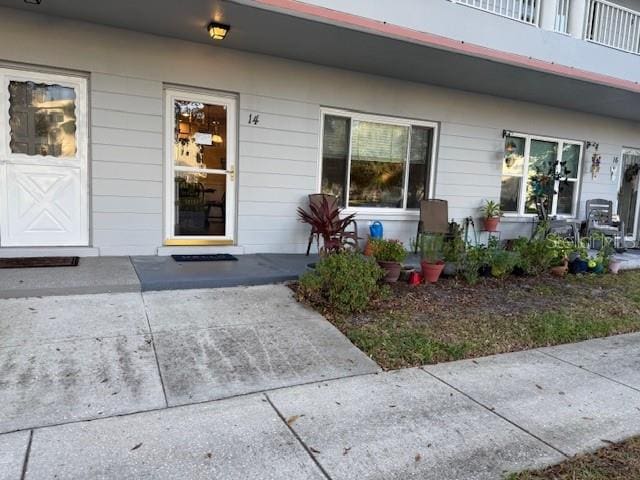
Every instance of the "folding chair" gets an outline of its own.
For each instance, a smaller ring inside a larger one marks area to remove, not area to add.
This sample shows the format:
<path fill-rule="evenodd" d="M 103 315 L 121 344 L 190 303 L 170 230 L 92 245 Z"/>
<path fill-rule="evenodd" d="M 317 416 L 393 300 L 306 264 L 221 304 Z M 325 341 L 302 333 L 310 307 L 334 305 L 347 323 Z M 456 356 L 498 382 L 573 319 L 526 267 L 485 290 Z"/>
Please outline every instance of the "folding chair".
<path fill-rule="evenodd" d="M 420 214 L 417 229 L 417 235 L 416 239 L 419 239 L 421 234 L 447 234 L 449 231 L 448 208 L 448 201 L 439 199 L 424 199 L 420 201 Z M 418 242 L 416 241 L 414 252 L 417 253 L 418 246 Z"/>

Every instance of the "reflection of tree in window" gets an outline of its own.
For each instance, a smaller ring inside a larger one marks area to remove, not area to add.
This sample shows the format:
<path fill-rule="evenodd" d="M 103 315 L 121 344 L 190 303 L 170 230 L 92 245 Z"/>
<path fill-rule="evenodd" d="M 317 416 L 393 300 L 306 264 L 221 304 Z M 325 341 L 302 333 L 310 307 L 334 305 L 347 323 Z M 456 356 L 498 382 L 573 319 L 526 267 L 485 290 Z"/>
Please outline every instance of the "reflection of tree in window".
<path fill-rule="evenodd" d="M 402 208 L 404 191 L 403 184 L 408 142 L 408 127 L 358 121 L 353 121 L 353 127 L 351 165 L 350 192 L 349 197 L 351 206 L 374 206 L 379 207 Z"/>
<path fill-rule="evenodd" d="M 338 197 L 340 206 L 344 206 L 344 188 L 346 181 L 349 150 L 350 124 L 349 118 L 326 115 L 324 119 L 323 153 L 322 166 L 322 192 L 328 194 L 332 194 Z"/>
<path fill-rule="evenodd" d="M 20 82 L 12 81 L 9 85 L 10 105 L 9 112 L 10 118 L 9 122 L 11 139 L 10 144 L 12 153 L 20 153 L 30 155 L 41 155 L 71 157 L 76 155 L 76 142 L 75 89 L 58 85 L 36 84 L 32 82 Z"/>

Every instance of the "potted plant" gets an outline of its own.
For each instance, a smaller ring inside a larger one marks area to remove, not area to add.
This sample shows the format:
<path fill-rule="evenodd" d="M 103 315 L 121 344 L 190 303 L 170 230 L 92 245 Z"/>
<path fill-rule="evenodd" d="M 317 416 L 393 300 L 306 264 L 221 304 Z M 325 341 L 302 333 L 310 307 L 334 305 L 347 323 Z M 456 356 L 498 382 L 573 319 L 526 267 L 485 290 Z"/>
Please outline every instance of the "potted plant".
<path fill-rule="evenodd" d="M 436 283 L 441 275 L 445 265 L 444 261 L 442 260 L 443 238 L 441 235 L 431 235 L 423 234 L 418 237 L 417 242 L 418 249 L 421 257 L 421 267 L 425 283 Z"/>
<path fill-rule="evenodd" d="M 578 245 L 570 252 L 568 258 L 569 262 L 568 266 L 569 268 L 569 272 L 573 274 L 579 274 L 587 272 L 588 268 L 588 262 L 589 258 L 588 251 L 588 239 L 582 239 Z"/>
<path fill-rule="evenodd" d="M 402 243 L 398 240 L 376 239 L 370 241 L 371 247 L 372 255 L 385 272 L 384 282 L 393 283 L 397 282 L 401 273 L 402 263 L 406 258 L 407 252 Z"/>
<path fill-rule="evenodd" d="M 444 237 L 443 252 L 443 258 L 445 265 L 442 274 L 445 276 L 455 276 L 458 272 L 460 268 L 460 264 L 465 250 L 465 244 L 462 235 L 462 230 L 456 222 L 450 222 L 449 227 L 449 233 Z"/>
<path fill-rule="evenodd" d="M 546 242 L 551 254 L 551 273 L 556 276 L 563 277 L 569 272 L 568 264 L 569 262 L 568 257 L 575 248 L 573 242 L 554 234 L 551 234 L 547 236 Z"/>
<path fill-rule="evenodd" d="M 486 231 L 491 232 L 497 232 L 500 221 L 500 218 L 502 214 L 501 209 L 499 204 L 491 200 L 487 200 L 481 210 L 484 220 L 484 226 Z"/>

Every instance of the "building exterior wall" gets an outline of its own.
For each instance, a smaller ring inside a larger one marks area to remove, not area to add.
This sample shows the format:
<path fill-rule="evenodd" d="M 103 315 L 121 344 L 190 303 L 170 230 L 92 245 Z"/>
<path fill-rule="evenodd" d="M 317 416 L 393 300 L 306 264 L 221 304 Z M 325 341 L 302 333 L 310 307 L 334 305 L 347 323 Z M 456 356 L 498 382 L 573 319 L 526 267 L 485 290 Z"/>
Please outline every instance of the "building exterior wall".
<path fill-rule="evenodd" d="M 537 105 L 369 75 L 105 27 L 0 8 L 0 61 L 87 72 L 90 79 L 92 242 L 104 254 L 156 254 L 163 241 L 163 162 L 163 86 L 170 85 L 237 93 L 239 100 L 239 130 L 237 243 L 246 252 L 304 252 L 309 229 L 297 222 L 296 207 L 306 203 L 306 195 L 317 191 L 319 183 L 320 109 L 327 107 L 439 122 L 440 130 L 436 170 L 435 196 L 449 201 L 449 216 L 458 220 L 470 215 L 476 216 L 483 199 L 499 199 L 503 150 L 502 129 L 569 139 L 599 141 L 602 158 L 601 175 L 593 181 L 587 159 L 583 160 L 581 207 L 591 197 L 616 198 L 617 182 L 610 179 L 609 167 L 624 145 L 640 147 L 640 124 Z M 416 230 L 416 214 L 391 214 L 374 218 L 384 221 L 386 235 L 408 241 Z M 530 233 L 531 220 L 503 225 L 511 235 Z M 248 115 L 260 113 L 259 125 L 248 125 Z M 369 217 L 359 215 L 360 228 L 365 230 Z"/>
<path fill-rule="evenodd" d="M 494 49 L 628 80 L 640 82 L 640 55 L 631 55 L 625 52 L 588 42 L 582 39 L 582 35 L 578 38 L 537 27 L 451 1 L 439 0 L 394 0 L 372 2 L 368 0 L 304 0 L 305 3 L 400 26 Z M 623 0 L 611 2 L 640 11 L 640 2 L 636 0 Z M 543 9 L 548 0 L 542 0 Z M 573 0 L 580 3 L 588 0 Z"/>

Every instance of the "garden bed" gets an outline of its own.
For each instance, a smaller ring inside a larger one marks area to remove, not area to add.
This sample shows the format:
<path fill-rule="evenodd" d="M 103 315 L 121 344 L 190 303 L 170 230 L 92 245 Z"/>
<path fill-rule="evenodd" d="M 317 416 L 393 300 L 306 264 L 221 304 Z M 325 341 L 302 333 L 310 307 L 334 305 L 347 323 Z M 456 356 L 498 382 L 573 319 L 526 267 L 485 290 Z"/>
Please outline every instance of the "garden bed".
<path fill-rule="evenodd" d="M 437 284 L 412 286 L 402 283 L 393 284 L 384 298 L 374 302 L 363 313 L 342 315 L 317 304 L 311 306 L 319 310 L 356 345 L 386 370 L 488 355 L 572 342 L 640 330 L 640 272 L 632 271 L 615 275 L 583 275 L 560 278 L 544 275 L 533 277 L 509 277 L 503 280 L 484 278 L 473 286 L 457 279 L 441 279 Z M 299 299 L 309 303 L 309 299 Z"/>
<path fill-rule="evenodd" d="M 589 454 L 581 455 L 554 466 L 535 472 L 527 472 L 510 475 L 507 480 L 627 480 L 640 478 L 640 437 L 636 437 L 624 442 L 606 447 Z"/>

